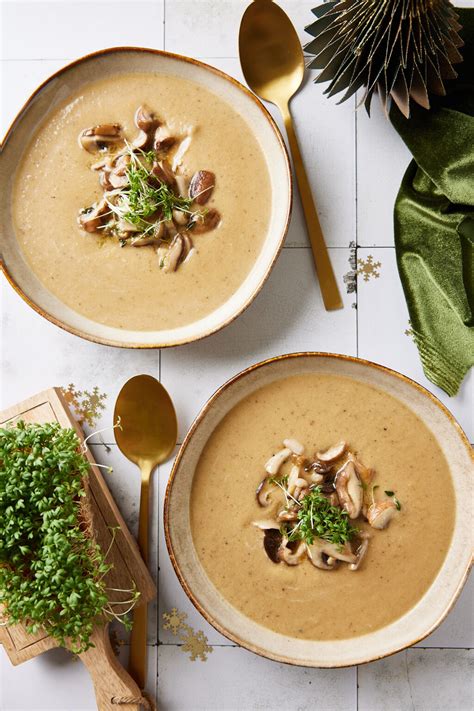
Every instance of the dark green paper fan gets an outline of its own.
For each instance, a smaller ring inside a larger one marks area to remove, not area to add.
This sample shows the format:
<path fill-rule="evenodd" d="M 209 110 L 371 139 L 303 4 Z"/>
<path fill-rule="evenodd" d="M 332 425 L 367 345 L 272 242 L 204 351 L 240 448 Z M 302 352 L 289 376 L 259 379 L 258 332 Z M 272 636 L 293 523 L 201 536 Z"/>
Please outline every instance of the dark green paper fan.
<path fill-rule="evenodd" d="M 445 82 L 458 76 L 452 65 L 462 61 L 462 56 L 458 50 L 463 44 L 458 32 L 461 28 L 456 11 L 448 0 L 343 0 L 339 2 L 327 2 L 312 10 L 317 19 L 305 30 L 315 38 L 306 45 L 305 50 L 314 56 L 308 67 L 321 70 L 315 82 L 331 81 L 324 93 L 330 96 L 344 92 L 339 104 L 352 96 L 358 89 L 365 87 L 363 101 L 369 114 L 372 95 L 378 92 L 385 111 L 389 110 L 392 99 L 407 118 L 410 113 L 410 100 L 429 109 L 429 94 L 445 95 Z"/>

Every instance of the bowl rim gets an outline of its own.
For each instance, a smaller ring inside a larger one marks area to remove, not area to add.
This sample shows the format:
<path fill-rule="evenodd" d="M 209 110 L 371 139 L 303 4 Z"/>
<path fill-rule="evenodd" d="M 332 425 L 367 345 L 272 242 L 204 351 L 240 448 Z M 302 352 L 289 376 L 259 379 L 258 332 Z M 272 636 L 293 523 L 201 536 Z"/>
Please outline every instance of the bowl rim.
<path fill-rule="evenodd" d="M 452 597 L 449 604 L 434 623 L 422 634 L 406 644 L 399 644 L 382 654 L 378 654 L 354 663 L 334 663 L 323 665 L 311 664 L 310 660 L 295 660 L 268 651 L 260 646 L 241 639 L 238 635 L 227 630 L 201 605 L 188 585 L 181 571 L 175 555 L 171 538 L 170 501 L 175 477 L 185 452 L 196 430 L 220 395 L 235 383 L 249 374 L 276 362 L 304 357 L 327 358 L 360 364 L 392 376 L 413 387 L 426 397 L 446 415 L 458 434 L 472 462 L 474 463 L 474 452 L 464 431 L 451 412 L 436 396 L 415 380 L 393 369 L 375 362 L 354 356 L 321 351 L 300 351 L 271 357 L 249 366 L 230 378 L 214 392 L 198 412 L 185 436 L 174 461 L 166 488 L 163 510 L 164 533 L 167 549 L 175 573 L 187 597 L 208 623 L 222 635 L 242 647 L 258 655 L 277 662 L 291 665 L 318 668 L 342 668 L 365 664 L 391 656 L 418 643 L 439 627 L 454 606 L 465 584 L 474 561 L 472 557 L 466 566 L 457 588 Z"/>
<path fill-rule="evenodd" d="M 123 52 L 136 52 L 170 59 L 196 66 L 227 81 L 251 99 L 267 121 L 279 144 L 285 164 L 288 196 L 288 206 L 280 236 L 274 254 L 258 284 L 237 311 L 223 322 L 195 337 L 178 339 L 164 343 L 143 343 L 119 341 L 90 334 L 67 324 L 51 314 L 37 304 L 26 294 L 10 272 L 0 252 L 0 270 L 18 295 L 36 312 L 50 322 L 69 333 L 98 344 L 115 347 L 139 349 L 168 348 L 183 345 L 201 340 L 225 328 L 246 311 L 260 292 L 268 278 L 281 252 L 289 228 L 294 196 L 293 177 L 287 148 L 279 128 L 268 110 L 260 99 L 239 81 L 225 72 L 200 60 L 183 55 L 153 48 L 123 45 L 105 48 L 84 55 L 68 63 L 42 81 L 24 103 L 10 124 L 0 144 L 0 149 L 4 148 L 29 106 L 48 84 L 68 71 L 86 62 Z"/>

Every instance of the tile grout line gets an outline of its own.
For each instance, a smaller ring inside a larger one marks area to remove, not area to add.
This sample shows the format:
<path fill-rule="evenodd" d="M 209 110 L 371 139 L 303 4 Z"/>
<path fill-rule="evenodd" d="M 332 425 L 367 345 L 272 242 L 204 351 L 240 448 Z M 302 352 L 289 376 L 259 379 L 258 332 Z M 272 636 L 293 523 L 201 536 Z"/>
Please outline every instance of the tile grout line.
<path fill-rule="evenodd" d="M 357 262 L 359 244 L 358 243 L 359 236 L 358 233 L 358 149 L 358 128 L 357 105 L 357 92 L 354 96 L 354 169 L 355 213 L 355 280 L 356 288 L 355 292 L 356 312 L 356 356 L 359 357 L 359 310 L 358 291 Z"/>

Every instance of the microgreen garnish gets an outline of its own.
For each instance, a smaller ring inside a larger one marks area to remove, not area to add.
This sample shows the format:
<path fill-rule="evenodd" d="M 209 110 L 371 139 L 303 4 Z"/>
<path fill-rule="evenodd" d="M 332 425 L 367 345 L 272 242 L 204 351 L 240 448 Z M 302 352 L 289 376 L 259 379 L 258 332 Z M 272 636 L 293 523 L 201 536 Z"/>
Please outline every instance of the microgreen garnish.
<path fill-rule="evenodd" d="M 189 210 L 193 199 L 179 196 L 165 183 L 160 181 L 152 172 L 153 164 L 156 157 L 154 151 L 146 152 L 140 151 L 126 143 L 126 155 L 130 156 L 130 162 L 126 169 L 128 184 L 119 189 L 112 191 L 106 199 L 112 213 L 119 219 L 138 227 L 144 235 L 154 231 L 163 220 L 168 220 L 172 218 L 173 210 L 177 210 L 187 214 L 191 217 L 195 214 Z M 148 219 L 159 214 L 159 219 L 152 221 Z"/>
<path fill-rule="evenodd" d="M 385 490 L 385 494 L 390 497 L 393 497 L 393 500 L 397 510 L 401 510 L 401 504 L 399 500 L 395 495 L 395 492 L 390 490 Z"/>
<path fill-rule="evenodd" d="M 358 529 L 351 525 L 346 511 L 331 505 L 327 498 L 322 494 L 320 485 L 315 487 L 300 500 L 297 514 L 298 522 L 292 527 L 287 528 L 288 541 L 303 540 L 310 545 L 314 542 L 315 537 L 321 538 L 342 547 L 345 543 L 349 541 L 358 533 Z"/>
<path fill-rule="evenodd" d="M 125 613 L 115 613 L 114 604 L 134 606 L 139 593 L 134 589 L 121 591 L 128 597 L 119 603 L 109 603 L 105 578 L 111 567 L 106 561 L 108 552 L 104 554 L 88 532 L 90 525 L 85 497 L 85 484 L 90 464 L 81 451 L 79 440 L 74 430 L 61 428 L 58 423 L 29 424 L 19 421 L 15 427 L 0 428 L 0 603 L 3 607 L 3 619 L 8 624 L 25 623 L 29 632 L 34 634 L 42 627 L 63 646 L 67 646 L 74 652 L 85 651 L 90 645 L 90 636 L 99 617 L 104 614 L 115 618 Z M 110 547 L 116 535 L 113 530 Z"/>

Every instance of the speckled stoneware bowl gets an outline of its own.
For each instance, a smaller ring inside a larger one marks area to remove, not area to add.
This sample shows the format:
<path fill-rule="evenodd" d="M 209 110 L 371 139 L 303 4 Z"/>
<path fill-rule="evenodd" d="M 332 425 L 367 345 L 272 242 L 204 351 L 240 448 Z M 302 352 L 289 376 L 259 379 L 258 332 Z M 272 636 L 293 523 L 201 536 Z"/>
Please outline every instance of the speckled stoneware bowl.
<path fill-rule="evenodd" d="M 292 199 L 292 181 L 287 152 L 280 133 L 269 113 L 258 99 L 237 81 L 220 71 L 196 60 L 160 51 L 129 47 L 107 49 L 80 59 L 60 70 L 39 87 L 26 103 L 9 129 L 2 147 L 0 166 L 0 231 L 2 238 L 2 267 L 9 281 L 26 302 L 40 314 L 62 328 L 90 340 L 110 345 L 141 348 L 174 346 L 197 340 L 226 326 L 246 309 L 261 289 L 281 249 L 288 226 Z M 196 322 L 172 329 L 154 331 L 124 330 L 107 326 L 90 320 L 65 305 L 45 288 L 32 271 L 24 257 L 17 242 L 11 216 L 11 204 L 13 179 L 20 157 L 33 133 L 57 106 L 92 80 L 133 72 L 155 72 L 184 78 L 199 83 L 225 100 L 239 113 L 245 116 L 265 155 L 270 171 L 272 198 L 272 214 L 261 251 L 246 279 L 226 302 L 210 314 Z"/>
<path fill-rule="evenodd" d="M 278 357 L 255 365 L 240 373 L 220 388 L 202 409 L 193 424 L 176 458 L 166 495 L 164 516 L 166 541 L 173 565 L 187 596 L 210 623 L 222 634 L 251 651 L 278 661 L 304 666 L 325 667 L 339 667 L 369 662 L 394 653 L 418 642 L 434 630 L 450 611 L 464 584 L 471 564 L 472 542 L 472 485 L 473 463 L 471 448 L 465 434 L 447 409 L 431 394 L 415 382 L 396 372 L 377 364 L 345 356 L 320 353 L 299 353 Z M 432 585 L 414 608 L 390 625 L 366 635 L 339 641 L 309 641 L 287 637 L 263 627 L 243 615 L 223 598 L 207 577 L 193 545 L 190 524 L 190 492 L 195 469 L 208 438 L 224 417 L 242 398 L 274 380 L 304 373 L 319 373 L 346 376 L 371 385 L 396 397 L 417 414 L 434 434 L 449 463 L 456 494 L 456 515 L 454 533 L 447 557 Z"/>

